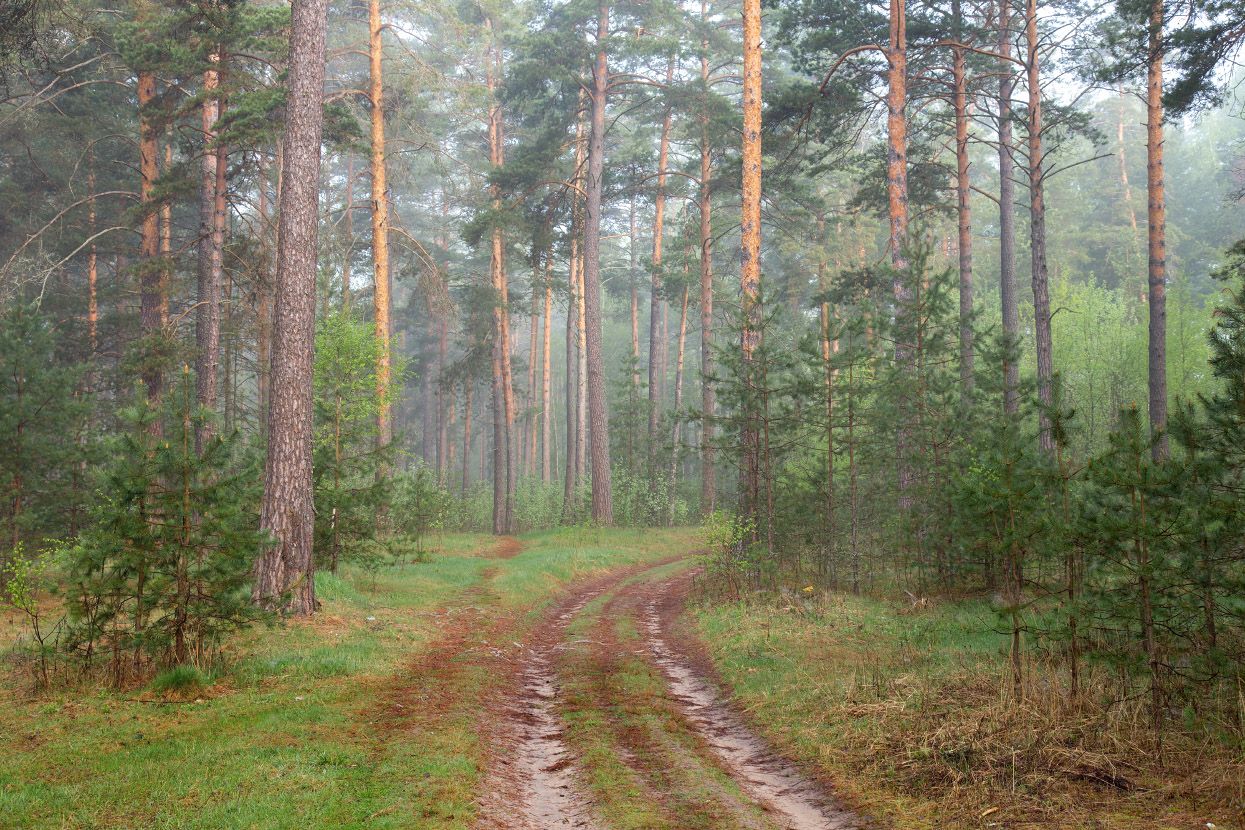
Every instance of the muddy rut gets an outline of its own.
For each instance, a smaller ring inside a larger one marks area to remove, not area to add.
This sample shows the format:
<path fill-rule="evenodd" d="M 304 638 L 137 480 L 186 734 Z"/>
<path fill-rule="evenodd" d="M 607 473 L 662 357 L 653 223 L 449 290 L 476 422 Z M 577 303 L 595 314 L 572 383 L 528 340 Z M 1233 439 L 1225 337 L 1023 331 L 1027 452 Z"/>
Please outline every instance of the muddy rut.
<path fill-rule="evenodd" d="M 490 713 L 495 722 L 486 732 L 493 756 L 480 805 L 480 827 L 501 830 L 557 830 L 564 828 L 606 830 L 584 785 L 584 771 L 567 740 L 559 710 L 563 702 L 559 672 L 576 671 L 573 660 L 563 660 L 569 626 L 593 600 L 616 591 L 637 570 L 629 569 L 577 588 L 546 614 L 518 649 L 507 691 Z M 699 735 L 705 760 L 732 778 L 745 798 L 761 809 L 765 825 L 786 830 L 858 830 L 865 825 L 843 808 L 824 787 L 801 773 L 795 765 L 773 752 L 740 718 L 711 679 L 706 660 L 675 628 L 691 576 L 685 573 L 670 579 L 640 578 L 621 589 L 643 642 L 641 654 L 664 678 L 670 700 L 689 731 Z M 619 753 L 621 761 L 634 768 L 645 761 Z"/>
<path fill-rule="evenodd" d="M 680 638 L 673 633 L 673 624 L 681 611 L 690 576 L 685 574 L 652 587 L 645 605 L 642 623 L 647 646 L 653 661 L 666 678 L 672 696 L 678 703 L 688 723 L 697 731 L 744 793 L 756 801 L 783 830 L 859 830 L 864 827 L 859 818 L 839 804 L 819 783 L 807 777 L 790 761 L 777 754 L 751 730 L 728 704 L 715 682 L 709 679 L 703 668 L 703 659 L 681 648 Z"/>

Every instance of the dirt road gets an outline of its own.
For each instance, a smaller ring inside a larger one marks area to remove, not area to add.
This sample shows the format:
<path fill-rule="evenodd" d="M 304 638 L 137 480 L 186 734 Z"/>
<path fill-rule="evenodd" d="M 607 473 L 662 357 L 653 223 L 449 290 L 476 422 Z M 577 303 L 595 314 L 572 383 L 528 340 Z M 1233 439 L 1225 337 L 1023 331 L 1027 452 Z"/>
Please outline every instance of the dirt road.
<path fill-rule="evenodd" d="M 510 679 L 493 709 L 496 722 L 487 729 L 492 751 L 488 782 L 480 802 L 480 827 L 496 830 L 546 830 L 550 828 L 748 828 L 754 830 L 857 830 L 865 825 L 837 802 L 827 788 L 772 751 L 732 706 L 683 621 L 682 610 L 693 579 L 690 559 L 613 575 L 575 588 L 543 616 L 517 648 Z"/>

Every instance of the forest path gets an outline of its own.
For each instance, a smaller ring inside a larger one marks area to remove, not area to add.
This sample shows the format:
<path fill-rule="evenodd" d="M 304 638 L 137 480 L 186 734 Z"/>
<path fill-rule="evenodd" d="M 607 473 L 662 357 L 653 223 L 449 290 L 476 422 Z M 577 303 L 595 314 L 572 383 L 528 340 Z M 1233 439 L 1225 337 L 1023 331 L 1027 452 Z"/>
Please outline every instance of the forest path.
<path fill-rule="evenodd" d="M 479 806 L 479 827 L 506 830 L 627 827 L 729 830 L 854 830 L 862 825 L 824 789 L 770 749 L 731 708 L 712 677 L 710 665 L 679 621 L 692 578 L 691 559 L 678 557 L 639 569 L 627 569 L 576 587 L 543 616 L 520 647 L 513 678 L 493 708 L 489 732 L 492 760 Z"/>

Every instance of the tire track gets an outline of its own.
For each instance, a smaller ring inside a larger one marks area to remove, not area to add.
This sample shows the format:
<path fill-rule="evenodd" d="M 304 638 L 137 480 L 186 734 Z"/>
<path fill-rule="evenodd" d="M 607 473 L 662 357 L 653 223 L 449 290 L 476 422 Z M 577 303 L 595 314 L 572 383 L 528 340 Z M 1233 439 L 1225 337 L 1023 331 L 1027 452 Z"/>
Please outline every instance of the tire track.
<path fill-rule="evenodd" d="M 861 830 L 865 825 L 816 782 L 806 776 L 791 762 L 772 751 L 764 741 L 751 730 L 728 704 L 717 686 L 698 665 L 698 661 L 678 646 L 678 639 L 673 632 L 673 624 L 681 610 L 693 574 L 689 573 L 656 585 L 645 604 L 641 623 L 652 659 L 666 678 L 672 696 L 693 728 L 702 735 L 706 743 L 745 793 L 759 803 L 784 830 Z"/>
<path fill-rule="evenodd" d="M 679 557 L 674 557 L 640 567 L 621 570 L 574 589 L 547 614 L 521 646 L 511 690 L 491 714 L 500 721 L 488 736 L 493 748 L 493 758 L 480 805 L 479 827 L 494 830 L 550 830 L 566 828 L 600 830 L 591 802 L 578 786 L 579 763 L 565 740 L 564 726 L 557 710 L 561 693 L 556 664 L 564 643 L 567 628 L 588 604 L 634 574 L 664 566 Z"/>

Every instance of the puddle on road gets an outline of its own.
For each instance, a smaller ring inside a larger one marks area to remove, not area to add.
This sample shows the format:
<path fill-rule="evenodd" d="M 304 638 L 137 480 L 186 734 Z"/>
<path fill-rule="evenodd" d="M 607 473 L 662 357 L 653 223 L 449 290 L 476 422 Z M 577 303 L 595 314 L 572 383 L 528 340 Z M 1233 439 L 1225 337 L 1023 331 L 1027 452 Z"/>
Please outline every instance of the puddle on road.
<path fill-rule="evenodd" d="M 652 657 L 667 679 L 671 691 L 688 721 L 704 738 L 745 792 L 768 810 L 770 817 L 786 830 L 859 830 L 862 826 L 857 817 L 844 809 L 818 785 L 804 776 L 793 764 L 773 753 L 724 702 L 715 685 L 699 675 L 688 660 L 669 645 L 665 637 L 659 601 L 669 588 L 668 584 L 646 603 L 643 623 Z"/>

